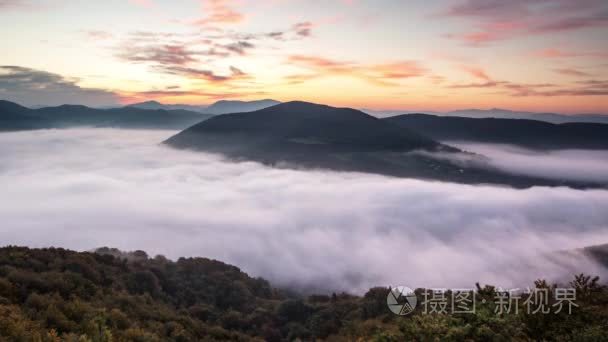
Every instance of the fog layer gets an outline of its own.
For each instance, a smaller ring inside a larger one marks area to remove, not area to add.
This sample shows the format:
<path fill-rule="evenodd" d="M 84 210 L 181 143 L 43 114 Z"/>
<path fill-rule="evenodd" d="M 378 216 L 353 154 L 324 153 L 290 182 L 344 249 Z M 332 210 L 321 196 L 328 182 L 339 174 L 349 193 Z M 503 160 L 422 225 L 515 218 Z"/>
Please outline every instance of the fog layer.
<path fill-rule="evenodd" d="M 109 246 L 127 250 L 139 249 L 173 258 L 184 256 L 205 256 L 236 265 L 252 275 L 265 277 L 276 285 L 329 290 L 361 291 L 373 285 L 404 285 L 412 287 L 473 287 L 475 281 L 506 287 L 522 287 L 541 277 L 556 279 L 576 271 L 604 275 L 605 269 L 582 257 L 553 257 L 552 252 L 608 242 L 608 191 L 559 188 L 533 188 L 525 190 L 485 186 L 473 186 L 386 177 L 366 174 L 272 169 L 253 162 L 228 162 L 217 156 L 171 149 L 158 143 L 176 132 L 96 129 L 34 131 L 0 134 L 0 243 L 36 246 L 57 246 L 80 250 Z"/>
<path fill-rule="evenodd" d="M 568 150 L 536 151 L 510 145 L 496 144 L 487 144 L 467 142 L 446 142 L 446 143 L 460 148 L 466 151 L 478 153 L 489 157 L 489 165 L 517 174 L 521 174 L 565 180 L 584 181 L 593 181 L 608 184 L 608 150 L 582 150 L 572 149 Z"/>

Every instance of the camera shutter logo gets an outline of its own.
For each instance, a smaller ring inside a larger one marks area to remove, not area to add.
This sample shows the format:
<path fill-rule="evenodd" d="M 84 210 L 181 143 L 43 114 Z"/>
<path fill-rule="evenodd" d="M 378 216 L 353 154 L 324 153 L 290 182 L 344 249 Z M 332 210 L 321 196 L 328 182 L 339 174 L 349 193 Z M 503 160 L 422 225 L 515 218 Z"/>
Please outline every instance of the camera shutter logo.
<path fill-rule="evenodd" d="M 416 307 L 417 303 L 417 298 L 413 290 L 407 287 L 402 286 L 398 286 L 391 289 L 387 296 L 387 305 L 390 311 L 398 315 L 407 315 L 413 312 Z"/>

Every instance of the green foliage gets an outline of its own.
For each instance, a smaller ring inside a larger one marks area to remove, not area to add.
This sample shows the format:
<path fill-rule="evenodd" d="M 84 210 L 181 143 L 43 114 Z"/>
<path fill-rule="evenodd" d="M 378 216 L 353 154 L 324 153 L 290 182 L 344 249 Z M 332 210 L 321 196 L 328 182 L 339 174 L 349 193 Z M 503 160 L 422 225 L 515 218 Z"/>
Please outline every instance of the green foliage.
<path fill-rule="evenodd" d="M 151 258 L 143 251 L 128 253 L 108 248 L 100 249 L 97 253 L 75 252 L 62 249 L 31 249 L 19 247 L 0 248 L 0 341 L 62 341 L 85 342 L 130 341 L 282 341 L 286 340 L 421 341 L 520 341 L 543 340 L 576 341 L 608 341 L 608 289 L 599 283 L 599 278 L 580 274 L 569 285 L 577 290 L 577 307 L 569 314 L 565 312 L 544 315 L 527 313 L 522 299 L 518 304 L 518 314 L 496 314 L 496 290 L 493 286 L 478 287 L 475 294 L 479 305 L 474 314 L 424 314 L 419 307 L 410 316 L 397 316 L 389 312 L 386 306 L 387 288 L 372 288 L 362 298 L 346 294 L 314 295 L 305 298 L 287 294 L 271 287 L 266 280 L 250 277 L 236 267 L 205 258 L 181 258 L 174 262 L 160 256 Z M 556 286 L 538 280 L 534 285 L 554 294 Z M 423 291 L 418 289 L 417 294 L 421 304 Z"/>

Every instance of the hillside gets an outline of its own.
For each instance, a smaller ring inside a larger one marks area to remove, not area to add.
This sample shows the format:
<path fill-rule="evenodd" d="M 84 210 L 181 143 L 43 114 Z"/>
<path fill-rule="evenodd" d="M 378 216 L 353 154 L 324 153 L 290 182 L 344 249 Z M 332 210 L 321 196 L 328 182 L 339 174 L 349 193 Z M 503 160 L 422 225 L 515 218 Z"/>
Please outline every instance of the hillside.
<path fill-rule="evenodd" d="M 578 122 L 583 123 L 599 123 L 608 124 L 608 115 L 602 114 L 575 114 L 569 115 L 553 113 L 547 113 L 527 112 L 507 110 L 505 109 L 494 108 L 488 110 L 472 109 L 456 110 L 441 114 L 440 115 L 445 116 L 479 118 L 491 118 L 514 119 L 532 120 L 541 121 L 557 124 Z"/>
<path fill-rule="evenodd" d="M 57 127 L 89 126 L 98 127 L 136 128 L 149 129 L 183 129 L 211 117 L 210 115 L 203 114 L 196 112 L 181 110 L 148 110 L 128 107 L 107 109 L 95 109 L 84 106 L 70 105 L 64 105 L 56 107 L 48 107 L 35 110 L 35 114 L 52 122 Z"/>
<path fill-rule="evenodd" d="M 462 155 L 461 151 L 439 143 L 412 131 L 350 108 L 338 108 L 303 102 L 289 102 L 254 112 L 220 115 L 189 128 L 168 139 L 165 143 L 173 147 L 220 153 L 232 158 L 252 160 L 272 165 L 366 172 L 401 177 L 409 177 L 475 184 L 484 183 L 503 184 L 519 187 L 527 187 L 535 185 L 567 185 L 577 187 L 598 186 L 594 184 L 565 183 L 549 180 L 507 174 L 485 166 L 483 157 L 468 154 Z M 461 162 L 464 157 L 475 159 L 475 163 Z"/>
<path fill-rule="evenodd" d="M 12 131 L 36 129 L 48 127 L 51 124 L 45 119 L 35 116 L 34 111 L 30 109 L 8 101 L 0 100 L 0 131 Z"/>
<path fill-rule="evenodd" d="M 7 341 L 224 341 L 358 340 L 375 341 L 432 340 L 439 338 L 450 340 L 561 340 L 602 341 L 608 338 L 605 323 L 608 319 L 608 289 L 593 278 L 580 275 L 570 284 L 561 285 L 576 288 L 577 296 L 572 313 L 528 314 L 524 302 L 527 295 L 514 302 L 519 311 L 500 315 L 495 313 L 497 295 L 493 286 L 478 287 L 474 294 L 476 298 L 476 311 L 471 314 L 425 314 L 421 303 L 410 316 L 397 316 L 387 309 L 388 287 L 371 288 L 363 297 L 346 294 L 290 295 L 273 287 L 263 279 L 250 277 L 234 266 L 204 258 L 181 258 L 174 262 L 161 256 L 151 258 L 143 251 L 126 253 L 104 247 L 95 253 L 55 249 L 31 249 L 23 247 L 2 247 L 0 251 L 0 336 Z M 555 304 L 553 289 L 548 287 L 549 306 Z M 417 294 L 419 304 L 423 301 L 424 289 L 418 289 Z M 535 287 L 546 288 L 550 285 L 539 281 Z"/>
<path fill-rule="evenodd" d="M 540 121 L 517 119 L 504 119 L 490 118 L 482 119 L 438 116 L 423 114 L 405 114 L 384 119 L 385 121 L 393 123 L 406 129 L 421 132 L 437 141 L 470 141 L 490 143 L 510 144 L 537 149 L 608 149 L 608 125 L 595 123 L 573 123 L 553 124 Z"/>

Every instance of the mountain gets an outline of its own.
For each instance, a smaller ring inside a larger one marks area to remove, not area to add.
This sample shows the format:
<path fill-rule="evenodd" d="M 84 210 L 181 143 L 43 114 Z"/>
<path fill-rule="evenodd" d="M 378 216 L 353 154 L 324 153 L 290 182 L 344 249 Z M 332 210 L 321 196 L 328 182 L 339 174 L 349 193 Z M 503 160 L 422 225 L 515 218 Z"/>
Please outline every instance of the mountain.
<path fill-rule="evenodd" d="M 149 110 L 131 107 L 104 109 L 97 109 L 79 105 L 65 105 L 53 107 L 47 107 L 36 109 L 29 109 L 8 101 L 0 101 L 0 131 L 48 128 L 63 128 L 81 126 L 151 129 L 183 129 L 207 119 L 213 115 L 183 110 Z"/>
<path fill-rule="evenodd" d="M 380 118 L 390 117 L 405 114 L 420 113 L 420 110 L 409 110 L 405 109 L 397 110 L 376 110 L 364 108 L 363 109 L 359 109 L 363 112 L 370 115 Z M 436 115 L 444 115 L 444 114 L 440 112 L 428 111 L 424 111 L 424 113 Z"/>
<path fill-rule="evenodd" d="M 233 101 L 221 100 L 216 102 L 205 109 L 204 112 L 210 114 L 216 115 L 220 114 L 235 113 L 250 112 L 262 109 L 276 105 L 282 102 L 268 99 L 264 100 L 248 101 Z"/>
<path fill-rule="evenodd" d="M 182 104 L 163 104 L 159 102 L 155 101 L 148 101 L 132 104 L 125 107 L 140 108 L 140 109 L 157 110 L 184 110 L 198 112 L 205 112 L 208 106 L 202 106 Z"/>
<path fill-rule="evenodd" d="M 0 100 L 0 131 L 12 131 L 36 129 L 46 127 L 51 124 L 44 119 L 39 117 L 36 117 L 33 110 L 8 101 Z"/>
<path fill-rule="evenodd" d="M 604 114 L 574 114 L 570 115 L 551 113 L 529 112 L 513 111 L 504 109 L 494 108 L 489 110 L 471 109 L 458 110 L 447 112 L 423 111 L 424 114 L 428 114 L 440 116 L 478 118 L 493 118 L 516 119 L 520 119 L 542 121 L 556 124 L 580 122 L 608 124 L 608 115 Z M 420 114 L 421 110 L 380 110 L 362 109 L 363 112 L 381 118 L 390 117 L 405 114 Z"/>
<path fill-rule="evenodd" d="M 296 101 L 290 102 L 251 112 L 220 115 L 189 128 L 166 141 L 170 145 L 186 147 L 224 149 L 229 153 L 250 153 L 264 150 L 267 154 L 284 155 L 297 151 L 304 153 L 310 151 L 345 152 L 390 149 L 409 151 L 420 148 L 427 149 L 439 148 L 440 144 L 409 131 L 401 131 L 399 128 L 356 110 L 345 108 L 338 108 Z"/>
<path fill-rule="evenodd" d="M 64 105 L 56 107 L 48 107 L 35 110 L 36 115 L 52 121 L 55 126 L 60 127 L 86 126 L 101 127 L 108 127 L 158 129 L 183 129 L 211 117 L 210 115 L 190 111 L 180 110 L 149 110 L 130 107 L 107 109 L 96 109 L 84 106 L 70 105 Z"/>
<path fill-rule="evenodd" d="M 253 112 L 220 115 L 193 126 L 168 139 L 165 143 L 176 148 L 190 149 L 222 154 L 231 158 L 251 160 L 274 166 L 289 166 L 375 173 L 392 176 L 431 179 L 474 184 L 483 183 L 505 184 L 517 187 L 527 187 L 535 185 L 567 185 L 576 187 L 599 186 L 594 184 L 564 183 L 531 177 L 511 175 L 488 167 L 482 157 L 466 153 L 452 147 L 444 145 L 387 121 L 382 120 L 353 109 L 332 107 L 304 102 L 289 102 Z M 469 158 L 472 162 L 461 160 Z"/>
<path fill-rule="evenodd" d="M 608 124 L 590 123 L 570 123 L 554 124 L 541 121 L 521 119 L 475 118 L 435 116 L 426 114 L 406 114 L 382 119 L 388 122 L 398 125 L 406 129 L 422 133 L 438 141 L 473 141 L 491 143 L 512 144 L 537 149 L 608 149 Z"/>
<path fill-rule="evenodd" d="M 266 100 L 246 101 L 235 101 L 221 100 L 214 103 L 209 106 L 203 106 L 180 104 L 165 104 L 155 101 L 148 101 L 129 105 L 126 107 L 155 110 L 185 110 L 214 115 L 242 112 L 249 112 L 273 106 L 280 103 L 279 101 L 264 99 Z"/>
<path fill-rule="evenodd" d="M 471 109 L 451 111 L 440 115 L 461 117 L 478 118 L 493 118 L 516 119 L 537 120 L 556 124 L 565 123 L 581 122 L 594 123 L 601 123 L 608 124 L 608 115 L 598 114 L 578 114 L 568 115 L 552 113 L 521 112 L 495 108 L 488 110 Z"/>

